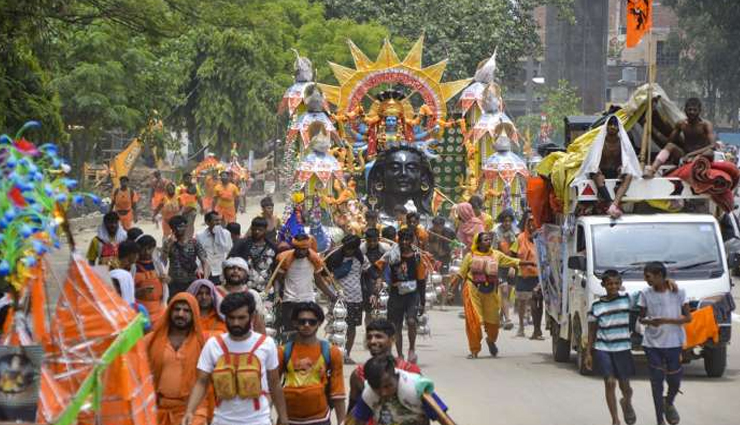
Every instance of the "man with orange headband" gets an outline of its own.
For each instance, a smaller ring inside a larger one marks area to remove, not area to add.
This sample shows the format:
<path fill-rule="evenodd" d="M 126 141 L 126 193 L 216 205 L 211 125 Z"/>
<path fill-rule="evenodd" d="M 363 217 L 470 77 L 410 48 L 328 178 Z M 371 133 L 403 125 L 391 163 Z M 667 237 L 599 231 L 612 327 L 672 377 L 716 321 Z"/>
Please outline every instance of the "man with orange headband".
<path fill-rule="evenodd" d="M 164 318 L 157 323 L 153 331 L 144 339 L 157 397 L 157 425 L 179 425 L 184 417 L 191 388 L 195 385 L 197 361 L 205 344 L 205 338 L 201 327 L 198 303 L 194 297 L 188 293 L 179 293 L 172 298 L 168 305 Z M 207 399 L 204 400 L 195 411 L 193 425 L 204 425 L 208 422 Z"/>
<path fill-rule="evenodd" d="M 292 311 L 296 304 L 302 302 L 315 301 L 314 287 L 318 288 L 334 303 L 337 299 L 337 295 L 328 285 L 326 280 L 328 276 L 323 261 L 319 255 L 311 246 L 311 238 L 305 234 L 298 234 L 292 238 L 293 249 L 284 251 L 277 256 L 278 267 L 277 288 L 282 297 L 281 314 L 281 326 L 282 332 L 293 332 L 294 328 L 291 319 Z"/>

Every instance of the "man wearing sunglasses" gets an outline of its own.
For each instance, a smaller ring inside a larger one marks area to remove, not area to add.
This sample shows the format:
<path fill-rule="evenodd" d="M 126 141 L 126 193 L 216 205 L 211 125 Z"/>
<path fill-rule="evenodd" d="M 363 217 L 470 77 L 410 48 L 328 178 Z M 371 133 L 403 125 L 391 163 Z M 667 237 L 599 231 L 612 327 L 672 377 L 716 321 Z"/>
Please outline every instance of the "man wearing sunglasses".
<path fill-rule="evenodd" d="M 317 338 L 317 332 L 324 319 L 322 308 L 314 302 L 300 302 L 293 308 L 291 317 L 293 325 L 297 331 L 295 337 L 279 348 L 280 370 L 283 376 L 283 391 L 286 397 L 287 413 L 290 424 L 329 425 L 331 409 L 335 408 L 337 424 L 343 423 L 346 413 L 342 350 L 326 341 Z"/>

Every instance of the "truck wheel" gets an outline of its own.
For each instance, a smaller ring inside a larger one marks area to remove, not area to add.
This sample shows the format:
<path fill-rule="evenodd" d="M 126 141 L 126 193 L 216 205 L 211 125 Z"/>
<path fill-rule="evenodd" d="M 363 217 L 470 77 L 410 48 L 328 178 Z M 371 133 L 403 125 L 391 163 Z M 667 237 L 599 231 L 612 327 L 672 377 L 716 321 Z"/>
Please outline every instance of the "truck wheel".
<path fill-rule="evenodd" d="M 555 362 L 559 362 L 562 363 L 570 361 L 570 343 L 567 339 L 560 338 L 559 334 L 560 334 L 559 326 L 554 322 L 551 326 L 552 354 Z"/>
<path fill-rule="evenodd" d="M 727 346 L 723 344 L 715 347 L 704 347 L 702 354 L 704 358 L 704 365 L 705 371 L 708 377 L 713 377 L 717 378 L 723 376 L 726 367 L 727 359 Z"/>

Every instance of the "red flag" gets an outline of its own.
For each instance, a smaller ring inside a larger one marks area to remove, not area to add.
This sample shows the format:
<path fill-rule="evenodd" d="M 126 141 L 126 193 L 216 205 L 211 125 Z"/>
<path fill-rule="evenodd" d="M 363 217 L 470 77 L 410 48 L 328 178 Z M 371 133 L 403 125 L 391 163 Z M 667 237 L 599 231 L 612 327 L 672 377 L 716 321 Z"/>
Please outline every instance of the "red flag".
<path fill-rule="evenodd" d="M 626 47 L 630 48 L 636 46 L 642 38 L 645 33 L 652 27 L 652 17 L 653 13 L 652 0 L 628 0 L 626 10 Z"/>

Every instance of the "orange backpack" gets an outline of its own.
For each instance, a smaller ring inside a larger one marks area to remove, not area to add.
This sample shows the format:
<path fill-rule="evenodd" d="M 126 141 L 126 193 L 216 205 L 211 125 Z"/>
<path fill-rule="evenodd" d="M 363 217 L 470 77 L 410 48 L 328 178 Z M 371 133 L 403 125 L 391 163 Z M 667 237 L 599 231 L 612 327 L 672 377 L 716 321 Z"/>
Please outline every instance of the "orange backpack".
<path fill-rule="evenodd" d="M 268 394 L 262 389 L 262 365 L 255 352 L 267 338 L 262 334 L 251 350 L 247 353 L 230 353 L 221 335 L 217 335 L 216 339 L 224 354 L 219 358 L 212 374 L 212 380 L 215 394 L 218 401 L 232 399 L 236 397 L 253 400 L 255 410 L 260 410 L 260 396 Z"/>

